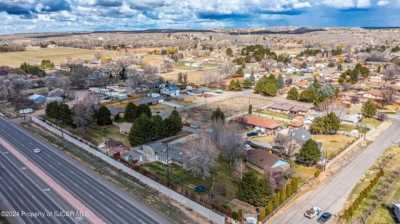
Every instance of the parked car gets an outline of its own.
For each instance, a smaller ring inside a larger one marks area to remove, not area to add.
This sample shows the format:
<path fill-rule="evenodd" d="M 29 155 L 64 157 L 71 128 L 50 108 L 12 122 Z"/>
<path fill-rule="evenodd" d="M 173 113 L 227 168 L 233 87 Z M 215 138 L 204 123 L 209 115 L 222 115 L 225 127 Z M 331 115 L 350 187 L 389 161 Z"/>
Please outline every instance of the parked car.
<path fill-rule="evenodd" d="M 41 151 L 42 150 L 38 148 L 34 148 L 33 151 L 35 153 L 40 153 Z"/>
<path fill-rule="evenodd" d="M 312 219 L 316 217 L 321 213 L 321 209 L 318 207 L 313 207 L 307 210 L 306 211 L 304 214 L 304 216 L 310 219 Z"/>
<path fill-rule="evenodd" d="M 259 136 L 257 135 L 260 134 L 256 131 L 251 131 L 247 133 L 247 137 Z"/>
<path fill-rule="evenodd" d="M 332 214 L 328 212 L 324 212 L 318 219 L 317 222 L 320 223 L 325 223 L 329 221 L 332 216 Z"/>
<path fill-rule="evenodd" d="M 250 150 L 253 148 L 248 144 L 244 144 L 243 149 L 246 151 Z"/>
<path fill-rule="evenodd" d="M 391 210 L 393 215 L 396 222 L 396 223 L 400 223 L 400 203 L 393 203 L 391 207 Z"/>
<path fill-rule="evenodd" d="M 257 218 L 253 217 L 246 217 L 245 220 L 245 224 L 257 224 Z"/>

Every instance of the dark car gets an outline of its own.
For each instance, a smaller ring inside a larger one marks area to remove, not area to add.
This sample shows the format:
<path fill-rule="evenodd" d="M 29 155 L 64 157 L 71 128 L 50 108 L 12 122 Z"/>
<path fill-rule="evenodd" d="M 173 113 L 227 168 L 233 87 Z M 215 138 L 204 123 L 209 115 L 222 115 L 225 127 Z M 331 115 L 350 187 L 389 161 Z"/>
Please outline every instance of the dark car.
<path fill-rule="evenodd" d="M 258 136 L 259 133 L 256 131 L 252 131 L 247 133 L 247 137 L 251 137 Z"/>
<path fill-rule="evenodd" d="M 317 222 L 320 223 L 326 223 L 332 216 L 332 214 L 328 212 L 324 212 L 318 219 Z"/>

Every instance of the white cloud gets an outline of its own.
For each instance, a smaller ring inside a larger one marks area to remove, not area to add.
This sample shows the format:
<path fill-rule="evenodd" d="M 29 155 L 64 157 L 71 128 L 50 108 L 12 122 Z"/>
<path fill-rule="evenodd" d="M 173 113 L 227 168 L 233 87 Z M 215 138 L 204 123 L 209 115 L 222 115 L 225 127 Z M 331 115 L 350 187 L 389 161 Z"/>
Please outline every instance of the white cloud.
<path fill-rule="evenodd" d="M 389 4 L 390 2 L 386 0 L 381 0 L 377 2 L 377 5 L 380 6 L 385 6 Z"/>

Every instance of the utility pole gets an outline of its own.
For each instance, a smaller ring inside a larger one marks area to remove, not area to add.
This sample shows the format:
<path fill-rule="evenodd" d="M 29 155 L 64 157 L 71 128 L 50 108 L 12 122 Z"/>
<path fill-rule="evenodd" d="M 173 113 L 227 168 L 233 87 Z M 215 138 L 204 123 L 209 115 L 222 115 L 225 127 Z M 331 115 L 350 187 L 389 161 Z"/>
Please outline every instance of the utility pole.
<path fill-rule="evenodd" d="M 170 186 L 170 173 L 169 158 L 169 146 L 167 143 L 167 148 L 165 149 L 167 149 L 166 153 L 167 153 L 166 163 L 167 167 L 167 186 Z"/>

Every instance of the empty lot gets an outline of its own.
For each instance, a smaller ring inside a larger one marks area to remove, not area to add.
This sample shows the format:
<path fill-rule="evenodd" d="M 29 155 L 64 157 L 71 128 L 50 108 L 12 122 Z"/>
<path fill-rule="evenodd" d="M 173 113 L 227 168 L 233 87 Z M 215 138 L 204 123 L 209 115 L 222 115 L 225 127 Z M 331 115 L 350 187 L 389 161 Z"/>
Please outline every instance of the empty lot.
<path fill-rule="evenodd" d="M 113 57 L 117 56 L 117 52 L 101 50 L 93 50 L 74 48 L 70 48 L 59 47 L 55 48 L 29 48 L 25 51 L 17 52 L 12 52 L 0 53 L 0 66 L 4 66 L 19 67 L 22 63 L 26 62 L 32 64 L 38 64 L 44 59 L 48 59 L 57 64 L 61 64 L 67 62 L 67 60 L 74 60 L 78 59 L 87 60 L 93 60 L 95 52 L 100 52 L 106 55 L 109 55 Z"/>

